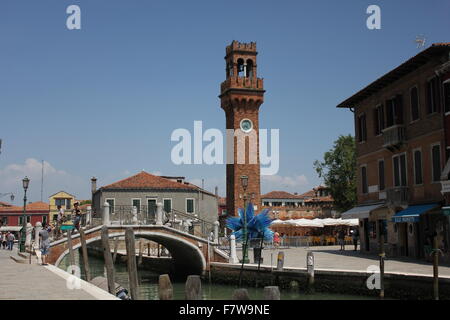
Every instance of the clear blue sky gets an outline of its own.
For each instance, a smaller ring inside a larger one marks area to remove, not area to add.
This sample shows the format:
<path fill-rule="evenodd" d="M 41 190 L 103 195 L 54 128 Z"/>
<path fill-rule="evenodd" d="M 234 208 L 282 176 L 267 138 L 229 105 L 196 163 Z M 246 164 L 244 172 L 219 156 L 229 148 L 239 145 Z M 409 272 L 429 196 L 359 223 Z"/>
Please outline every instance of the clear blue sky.
<path fill-rule="evenodd" d="M 14 191 L 21 197 L 20 180 L 27 173 L 32 179 L 30 190 L 31 200 L 40 200 L 40 172 L 37 161 L 46 160 L 46 180 L 43 199 L 62 188 L 82 198 L 89 198 L 89 178 L 95 174 L 101 186 L 143 170 L 170 175 L 183 175 L 197 184 L 204 177 L 206 187 L 210 190 L 219 185 L 221 195 L 225 194 L 225 166 L 192 165 L 176 166 L 170 161 L 170 152 L 174 144 L 170 139 L 171 132 L 178 127 L 192 130 L 194 120 L 202 120 L 205 128 L 225 129 L 225 117 L 218 98 L 220 84 L 225 78 L 224 65 L 225 46 L 233 40 L 257 42 L 259 75 L 265 79 L 266 97 L 260 113 L 260 128 L 280 128 L 280 169 L 277 177 L 263 181 L 262 191 L 281 190 L 302 192 L 320 183 L 312 165 L 314 159 L 320 159 L 339 135 L 354 133 L 352 112 L 334 108 L 338 103 L 418 52 L 413 40 L 421 33 L 427 37 L 427 46 L 434 42 L 450 41 L 450 1 L 365 1 L 361 0 L 331 1 L 288 1 L 260 0 L 248 1 L 88 0 L 41 0 L 37 1 L 1 0 L 0 5 L 0 138 L 4 139 L 0 159 L 0 193 Z M 371 3 L 381 6 L 382 30 L 366 29 L 366 9 Z M 72 4 L 81 6 L 82 29 L 70 31 L 66 27 L 66 8 Z"/>

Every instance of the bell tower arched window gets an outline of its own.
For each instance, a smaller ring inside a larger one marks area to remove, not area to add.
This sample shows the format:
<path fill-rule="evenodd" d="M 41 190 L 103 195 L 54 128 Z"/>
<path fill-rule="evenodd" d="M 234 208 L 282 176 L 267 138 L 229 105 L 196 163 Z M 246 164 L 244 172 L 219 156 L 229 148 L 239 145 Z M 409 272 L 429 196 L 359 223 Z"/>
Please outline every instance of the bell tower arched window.
<path fill-rule="evenodd" d="M 248 59 L 246 63 L 246 77 L 251 79 L 252 77 L 253 79 L 253 61 L 250 59 Z"/>

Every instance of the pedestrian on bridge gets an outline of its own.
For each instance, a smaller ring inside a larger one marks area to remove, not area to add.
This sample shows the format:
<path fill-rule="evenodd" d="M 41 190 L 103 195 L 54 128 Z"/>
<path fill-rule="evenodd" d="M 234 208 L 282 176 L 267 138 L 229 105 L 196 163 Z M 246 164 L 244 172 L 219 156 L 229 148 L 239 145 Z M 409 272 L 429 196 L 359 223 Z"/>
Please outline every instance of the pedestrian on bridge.
<path fill-rule="evenodd" d="M 72 210 L 72 214 L 74 217 L 74 218 L 73 222 L 76 229 L 79 233 L 81 217 L 81 211 L 79 208 L 79 202 L 75 202 L 74 205 L 74 209 Z"/>
<path fill-rule="evenodd" d="M 40 243 L 40 248 L 42 256 L 42 265 L 47 265 L 46 260 L 49 253 L 50 247 L 49 231 L 48 226 L 44 224 L 42 229 L 39 233 Z"/>

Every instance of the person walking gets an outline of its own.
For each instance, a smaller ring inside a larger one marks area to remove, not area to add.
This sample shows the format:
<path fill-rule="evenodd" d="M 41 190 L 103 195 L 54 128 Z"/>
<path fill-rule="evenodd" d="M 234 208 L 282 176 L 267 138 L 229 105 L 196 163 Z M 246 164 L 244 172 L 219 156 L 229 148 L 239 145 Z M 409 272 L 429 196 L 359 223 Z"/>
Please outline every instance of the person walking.
<path fill-rule="evenodd" d="M 352 234 L 352 238 L 354 247 L 354 251 L 357 251 L 358 242 L 359 238 L 359 228 L 357 227 L 353 230 Z"/>
<path fill-rule="evenodd" d="M 61 228 L 62 222 L 63 224 L 64 210 L 61 205 L 58 205 L 57 209 L 58 209 L 57 219 L 56 224 L 56 239 L 59 239 L 62 235 Z"/>
<path fill-rule="evenodd" d="M 340 251 L 344 251 L 345 249 L 345 233 L 344 228 L 341 228 L 338 234 L 338 241 L 340 245 Z"/>
<path fill-rule="evenodd" d="M 50 248 L 49 230 L 49 226 L 45 224 L 44 224 L 42 229 L 39 233 L 40 244 L 40 248 L 42 256 L 42 265 L 47 265 L 46 261 L 47 259 L 47 255 L 49 254 Z"/>
<path fill-rule="evenodd" d="M 80 227 L 81 215 L 81 211 L 79 208 L 79 202 L 75 202 L 74 204 L 74 208 L 72 211 L 72 215 L 74 218 L 73 222 L 74 224 L 75 229 L 79 232 Z"/>
<path fill-rule="evenodd" d="M 11 232 L 9 232 L 7 236 L 8 251 L 9 250 L 13 250 L 14 240 L 15 242 L 15 237 L 13 233 Z"/>
<path fill-rule="evenodd" d="M 7 247 L 7 233 L 5 232 L 3 232 L 1 236 L 1 244 L 3 247 L 3 249 L 6 249 Z"/>
<path fill-rule="evenodd" d="M 279 233 L 277 232 L 274 233 L 273 242 L 275 247 L 278 248 L 280 243 L 280 240 Z"/>

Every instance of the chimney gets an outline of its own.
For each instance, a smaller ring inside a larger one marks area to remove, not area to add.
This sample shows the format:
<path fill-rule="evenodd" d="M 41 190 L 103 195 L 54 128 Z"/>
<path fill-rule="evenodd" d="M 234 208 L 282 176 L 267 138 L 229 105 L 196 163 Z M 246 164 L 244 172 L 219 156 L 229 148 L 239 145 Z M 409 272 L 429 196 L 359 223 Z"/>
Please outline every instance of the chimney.
<path fill-rule="evenodd" d="M 215 195 L 217 199 L 219 197 L 218 192 L 218 186 L 215 186 Z"/>
<path fill-rule="evenodd" d="M 94 177 L 92 177 L 91 180 L 91 191 L 93 195 L 96 191 L 96 185 L 97 179 Z"/>

